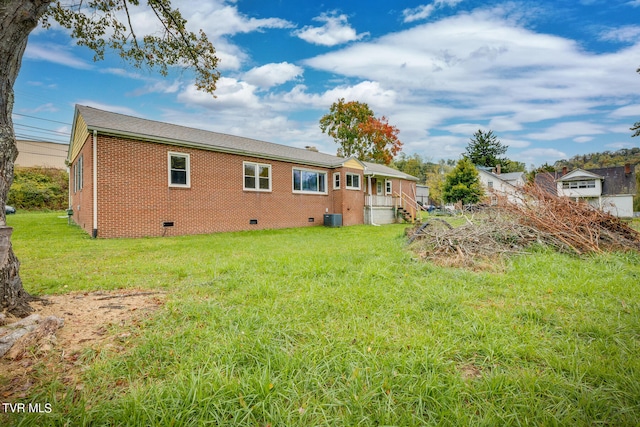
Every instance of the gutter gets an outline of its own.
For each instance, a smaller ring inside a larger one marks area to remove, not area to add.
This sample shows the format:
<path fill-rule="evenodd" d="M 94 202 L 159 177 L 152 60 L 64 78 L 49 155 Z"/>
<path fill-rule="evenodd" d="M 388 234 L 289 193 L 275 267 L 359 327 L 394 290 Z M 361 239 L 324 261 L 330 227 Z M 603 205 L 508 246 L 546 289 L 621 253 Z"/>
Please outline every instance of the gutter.
<path fill-rule="evenodd" d="M 152 142 L 159 143 L 181 147 L 201 149 L 208 151 L 239 155 L 264 159 L 274 160 L 311 166 L 333 169 L 340 168 L 342 164 L 318 162 L 263 153 L 223 147 L 166 138 L 156 137 L 148 135 L 115 131 L 111 129 L 100 128 L 87 125 L 88 129 L 94 132 L 99 132 L 104 135 L 119 137 L 126 137 L 145 142 Z"/>

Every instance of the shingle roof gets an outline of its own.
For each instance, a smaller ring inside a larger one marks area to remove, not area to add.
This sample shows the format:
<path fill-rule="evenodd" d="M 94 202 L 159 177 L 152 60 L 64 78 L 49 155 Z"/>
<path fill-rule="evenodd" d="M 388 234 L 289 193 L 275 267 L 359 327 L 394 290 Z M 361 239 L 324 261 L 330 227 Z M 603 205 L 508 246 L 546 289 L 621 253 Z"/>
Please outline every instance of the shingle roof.
<path fill-rule="evenodd" d="M 127 115 L 100 110 L 89 106 L 76 105 L 77 114 L 81 115 L 87 125 L 89 131 L 96 130 L 100 133 L 124 136 L 156 142 L 195 147 L 236 154 L 255 156 L 261 158 L 289 161 L 297 163 L 327 167 L 337 167 L 344 163 L 346 159 L 320 152 L 231 135 L 135 117 Z M 362 162 L 366 167 L 365 171 L 387 176 L 395 176 L 417 181 L 417 178 L 386 166 L 367 162 Z"/>
<path fill-rule="evenodd" d="M 585 171 L 603 178 L 602 195 L 620 195 L 627 194 L 636 195 L 637 189 L 634 168 L 632 165 L 630 168 L 630 173 L 625 174 L 625 166 L 617 166 L 613 167 L 608 167 L 584 170 Z M 561 171 L 557 171 L 553 173 L 546 172 L 535 175 L 535 182 L 551 193 L 556 194 L 556 180 L 560 180 L 563 176 L 568 175 L 571 171 L 565 174 Z"/>
<path fill-rule="evenodd" d="M 362 162 L 365 166 L 365 174 L 376 175 L 380 175 L 390 177 L 394 177 L 418 181 L 417 178 L 395 169 L 389 167 L 384 165 L 374 163 L 366 162 Z"/>
<path fill-rule="evenodd" d="M 343 163 L 344 159 L 335 156 L 308 150 L 241 137 L 209 131 L 109 112 L 86 106 L 76 105 L 77 109 L 87 125 L 90 131 L 96 130 L 101 133 L 120 135 L 125 135 L 137 139 L 143 139 L 158 142 L 171 143 L 179 145 L 189 145 L 202 148 L 239 154 L 247 154 L 261 157 L 297 161 L 320 166 L 332 167 Z"/>
<path fill-rule="evenodd" d="M 586 171 L 604 178 L 602 189 L 602 195 L 618 195 L 627 194 L 635 195 L 637 191 L 634 167 L 630 166 L 630 173 L 626 174 L 625 171 L 625 166 L 616 166 L 612 167 L 599 168 L 591 169 L 587 169 Z M 558 175 L 561 177 L 562 173 Z"/>

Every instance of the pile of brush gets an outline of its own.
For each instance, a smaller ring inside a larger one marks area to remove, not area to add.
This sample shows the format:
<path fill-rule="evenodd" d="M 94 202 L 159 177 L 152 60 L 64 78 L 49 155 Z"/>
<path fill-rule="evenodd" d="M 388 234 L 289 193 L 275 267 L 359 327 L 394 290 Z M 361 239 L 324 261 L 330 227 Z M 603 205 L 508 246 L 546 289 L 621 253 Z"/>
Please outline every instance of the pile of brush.
<path fill-rule="evenodd" d="M 455 228 L 443 225 L 443 220 L 433 218 L 407 232 L 412 247 L 422 258 L 429 259 L 441 265 L 481 268 L 496 265 L 496 261 L 509 254 L 523 253 L 526 248 L 534 244 L 550 247 L 562 252 L 578 254 L 633 250 L 640 251 L 640 233 L 618 218 L 596 209 L 588 204 L 552 195 L 537 186 L 532 185 L 524 188 L 519 201 L 500 199 L 498 204 L 472 216 L 465 216 L 467 224 Z"/>

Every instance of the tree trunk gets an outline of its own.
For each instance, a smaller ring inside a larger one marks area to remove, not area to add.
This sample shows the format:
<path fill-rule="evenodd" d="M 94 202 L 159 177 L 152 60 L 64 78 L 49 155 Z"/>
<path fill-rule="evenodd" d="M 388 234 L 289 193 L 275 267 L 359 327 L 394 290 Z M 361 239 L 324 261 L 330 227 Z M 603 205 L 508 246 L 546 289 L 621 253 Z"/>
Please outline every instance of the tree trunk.
<path fill-rule="evenodd" d="M 19 273 L 19 261 L 13 252 L 10 239 L 12 228 L 6 226 L 5 212 L 4 208 L 9 190 L 13 181 L 14 162 L 18 154 L 12 120 L 14 97 L 13 87 L 18 74 L 28 37 L 51 2 L 51 0 L 0 0 L 0 210 L 0 312 L 5 310 L 22 317 L 32 311 L 28 303 L 31 298 L 23 288 Z"/>

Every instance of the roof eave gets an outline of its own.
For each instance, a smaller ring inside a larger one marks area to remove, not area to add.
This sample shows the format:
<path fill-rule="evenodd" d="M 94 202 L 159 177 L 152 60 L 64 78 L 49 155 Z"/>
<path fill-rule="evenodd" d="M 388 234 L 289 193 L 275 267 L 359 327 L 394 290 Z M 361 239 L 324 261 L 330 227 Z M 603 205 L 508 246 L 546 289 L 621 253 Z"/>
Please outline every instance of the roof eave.
<path fill-rule="evenodd" d="M 317 162 L 299 159 L 256 152 L 209 145 L 186 141 L 134 133 L 132 132 L 125 132 L 97 126 L 86 125 L 91 132 L 95 130 L 100 134 L 121 137 L 127 137 L 133 139 L 159 143 L 189 148 L 195 148 L 204 150 L 259 158 L 282 161 L 289 163 L 296 163 L 310 166 L 323 167 L 333 169 L 340 166 L 340 164 Z"/>

